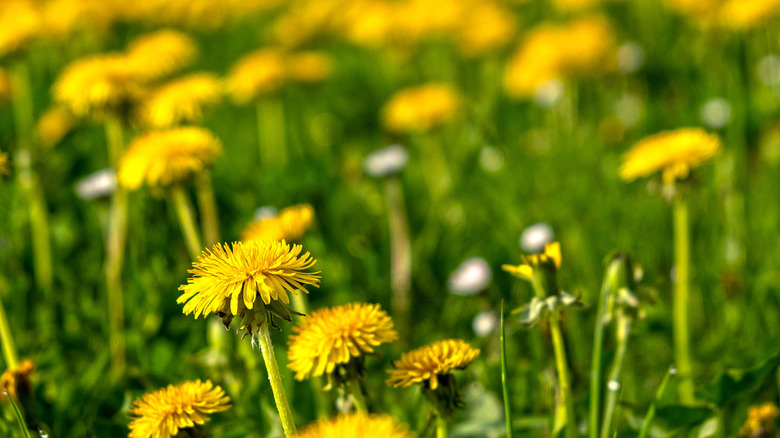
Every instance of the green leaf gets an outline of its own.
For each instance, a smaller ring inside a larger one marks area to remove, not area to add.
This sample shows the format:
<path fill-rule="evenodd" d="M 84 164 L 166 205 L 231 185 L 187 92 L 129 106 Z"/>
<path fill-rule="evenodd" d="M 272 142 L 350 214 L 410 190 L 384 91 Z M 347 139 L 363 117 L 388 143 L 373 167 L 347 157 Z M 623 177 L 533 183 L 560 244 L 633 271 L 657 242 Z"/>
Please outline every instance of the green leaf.
<path fill-rule="evenodd" d="M 755 367 L 747 369 L 730 369 L 725 371 L 714 379 L 711 383 L 699 389 L 696 393 L 697 398 L 708 401 L 720 407 L 724 406 L 738 397 L 745 393 L 751 392 L 761 387 L 768 377 L 773 374 L 780 364 L 780 352 L 778 352 Z"/>
<path fill-rule="evenodd" d="M 716 414 L 710 407 L 704 406 L 692 406 L 686 405 L 672 404 L 658 407 L 655 416 L 655 421 L 665 429 L 672 430 L 683 427 L 692 427 L 700 425 Z"/>
<path fill-rule="evenodd" d="M 6 390 L 5 392 L 6 398 L 9 400 L 12 406 L 14 413 L 19 424 L 20 428 L 23 432 L 22 436 L 26 438 L 31 438 L 31 436 L 25 420 L 24 416 L 21 411 L 16 402 Z"/>

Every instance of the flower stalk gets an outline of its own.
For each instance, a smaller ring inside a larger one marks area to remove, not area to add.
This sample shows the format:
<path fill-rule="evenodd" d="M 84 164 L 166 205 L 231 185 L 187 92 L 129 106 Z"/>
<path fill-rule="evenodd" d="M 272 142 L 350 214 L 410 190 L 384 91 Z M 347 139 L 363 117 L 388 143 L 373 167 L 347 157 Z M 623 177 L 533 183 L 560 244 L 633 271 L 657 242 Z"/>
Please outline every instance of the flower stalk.
<path fill-rule="evenodd" d="M 2 342 L 2 349 L 7 369 L 16 369 L 19 362 L 18 354 L 12 334 L 10 329 L 10 325 L 2 302 L 0 302 L 0 342 Z"/>
<path fill-rule="evenodd" d="M 258 138 L 259 150 L 262 166 L 268 166 L 285 165 L 288 161 L 288 157 L 286 141 L 284 108 L 281 99 L 269 97 L 257 101 L 256 107 L 258 128 Z"/>
<path fill-rule="evenodd" d="M 394 176 L 384 177 L 386 206 L 389 223 L 391 243 L 391 281 L 393 317 L 398 328 L 400 348 L 404 348 L 408 339 L 411 279 L 412 262 L 411 243 L 402 187 L 398 178 Z"/>
<path fill-rule="evenodd" d="M 218 213 L 210 173 L 205 170 L 197 174 L 196 181 L 197 200 L 203 227 L 203 240 L 206 247 L 211 247 L 220 241 Z"/>
<path fill-rule="evenodd" d="M 680 377 L 679 394 L 681 402 L 685 404 L 691 404 L 694 400 L 694 387 L 692 377 L 692 368 L 690 354 L 688 315 L 689 291 L 690 279 L 689 275 L 690 257 L 690 246 L 688 208 L 684 196 L 677 196 L 674 202 L 673 210 L 674 222 L 674 256 L 676 271 L 676 276 L 674 286 L 673 311 L 674 343 L 675 360 L 678 373 Z"/>
<path fill-rule="evenodd" d="M 281 420 L 284 431 L 286 436 L 294 436 L 297 432 L 294 422 L 292 412 L 287 399 L 286 393 L 282 384 L 281 374 L 279 370 L 272 344 L 268 327 L 268 323 L 260 325 L 254 337 L 260 345 L 261 351 L 268 375 L 275 401 Z"/>
<path fill-rule="evenodd" d="M 179 185 L 173 185 L 170 189 L 171 195 L 182 230 L 188 250 L 192 259 L 196 261 L 203 248 L 195 221 L 193 208 L 183 188 Z"/>
<path fill-rule="evenodd" d="M 559 404 L 558 409 L 564 409 L 565 416 L 566 438 L 576 438 L 576 422 L 574 412 L 572 395 L 569 372 L 563 336 L 560 327 L 560 313 L 556 311 L 550 314 L 549 320 L 555 355 L 556 367 L 558 373 L 559 383 Z M 553 433 L 558 434 L 564 425 L 556 422 Z M 556 414 L 556 421 L 559 417 Z"/>
<path fill-rule="evenodd" d="M 357 380 L 351 380 L 349 383 L 350 392 L 356 411 L 362 414 L 368 414 L 367 403 L 361 387 Z"/>

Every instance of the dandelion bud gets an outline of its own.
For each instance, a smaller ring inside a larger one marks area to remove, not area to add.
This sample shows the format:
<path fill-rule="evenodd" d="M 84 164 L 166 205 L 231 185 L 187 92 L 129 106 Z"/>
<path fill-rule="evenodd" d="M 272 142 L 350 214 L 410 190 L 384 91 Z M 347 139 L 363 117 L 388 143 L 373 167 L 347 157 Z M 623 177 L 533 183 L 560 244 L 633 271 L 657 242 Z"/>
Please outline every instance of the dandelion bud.
<path fill-rule="evenodd" d="M 452 294 L 464 296 L 478 293 L 484 290 L 489 284 L 492 278 L 490 267 L 486 261 L 479 257 L 473 257 L 462 262 L 459 266 L 450 276 L 448 284 Z"/>
<path fill-rule="evenodd" d="M 408 151 L 401 145 L 395 144 L 376 151 L 370 154 L 364 159 L 363 168 L 368 175 L 375 177 L 384 177 L 396 174 L 402 171 L 406 166 L 408 162 Z"/>
<path fill-rule="evenodd" d="M 76 187 L 76 192 L 79 198 L 89 201 L 110 196 L 115 191 L 117 183 L 116 174 L 114 168 L 106 168 L 88 175 L 77 182 Z"/>

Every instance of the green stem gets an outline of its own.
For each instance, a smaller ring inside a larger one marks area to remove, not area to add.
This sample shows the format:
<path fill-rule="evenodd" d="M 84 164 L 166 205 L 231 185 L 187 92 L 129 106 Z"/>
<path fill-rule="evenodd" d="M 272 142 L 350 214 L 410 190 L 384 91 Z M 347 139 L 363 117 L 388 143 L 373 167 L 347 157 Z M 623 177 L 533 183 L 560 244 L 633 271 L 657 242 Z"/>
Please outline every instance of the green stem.
<path fill-rule="evenodd" d="M 297 433 L 293 418 L 292 412 L 290 408 L 282 382 L 281 376 L 275 356 L 268 328 L 268 323 L 261 325 L 255 335 L 260 345 L 262 355 L 264 360 L 275 401 L 281 420 L 284 431 L 286 436 L 292 436 Z"/>
<path fill-rule="evenodd" d="M 208 171 L 203 171 L 197 176 L 196 187 L 198 204 L 202 221 L 205 246 L 209 248 L 220 241 L 219 226 L 217 208 L 212 184 L 210 175 Z"/>
<path fill-rule="evenodd" d="M 288 158 L 286 141 L 284 108 L 281 99 L 273 97 L 268 97 L 258 101 L 256 107 L 258 126 L 258 136 L 261 165 L 266 166 L 282 166 L 287 164 Z"/>
<path fill-rule="evenodd" d="M 622 310 L 618 310 L 616 318 L 616 332 L 615 336 L 617 345 L 616 350 L 608 380 L 608 391 L 606 397 L 601 438 L 608 438 L 610 435 L 617 400 L 620 388 L 620 376 L 627 347 L 631 324 L 631 319 L 624 314 Z"/>
<path fill-rule="evenodd" d="M 352 380 L 349 383 L 350 391 L 356 411 L 362 414 L 368 414 L 367 402 L 360 386 L 359 382 Z"/>
<path fill-rule="evenodd" d="M 308 380 L 315 402 L 315 409 L 317 417 L 321 419 L 329 417 L 328 407 L 329 403 L 323 389 L 322 379 L 315 377 L 308 379 Z M 291 294 L 293 309 L 303 314 L 308 315 L 310 309 L 307 297 L 303 291 L 300 291 L 296 294 Z"/>
<path fill-rule="evenodd" d="M 10 327 L 4 307 L 0 301 L 0 340 L 2 343 L 2 349 L 7 369 L 13 369 L 17 368 L 19 362 L 17 350 L 14 341 L 10 328 Z"/>
<path fill-rule="evenodd" d="M 501 361 L 501 372 L 502 388 L 504 403 L 507 438 L 513 438 L 513 433 L 510 402 L 508 387 L 508 375 L 507 368 L 506 345 L 504 312 L 504 302 L 502 299 L 500 309 L 500 339 Z"/>
<path fill-rule="evenodd" d="M 440 139 L 433 133 L 426 133 L 419 136 L 420 147 L 422 162 L 426 169 L 424 175 L 433 201 L 437 202 L 447 194 L 451 190 L 452 184 L 452 179 L 447 162 L 447 154 L 442 146 Z"/>
<path fill-rule="evenodd" d="M 448 436 L 447 425 L 447 421 L 445 417 L 437 412 L 436 415 L 436 438 L 447 438 Z"/>
<path fill-rule="evenodd" d="M 663 379 L 655 395 L 655 397 L 643 421 L 638 438 L 646 438 L 655 415 L 657 405 L 662 398 L 671 376 L 675 373 L 671 368 L 666 374 Z"/>
<path fill-rule="evenodd" d="M 610 281 L 612 277 L 608 272 L 604 278 L 599 299 L 595 330 L 594 331 L 594 343 L 593 347 L 590 380 L 589 419 L 589 438 L 598 438 L 599 426 L 600 393 L 602 382 L 601 383 L 602 372 L 603 338 L 604 334 L 605 320 L 607 309 L 607 301 L 611 292 Z"/>
<path fill-rule="evenodd" d="M 680 400 L 685 404 L 691 404 L 694 400 L 694 387 L 692 377 L 692 368 L 690 356 L 688 317 L 689 289 L 689 272 L 690 256 L 689 251 L 690 245 L 687 204 L 683 196 L 678 196 L 674 204 L 674 246 L 676 273 L 676 281 L 674 287 L 673 310 L 675 359 L 680 379 L 679 392 Z"/>
<path fill-rule="evenodd" d="M 559 402 L 565 412 L 566 426 L 566 438 L 575 438 L 577 435 L 576 429 L 577 427 L 574 413 L 573 402 L 570 384 L 570 378 L 563 337 L 560 327 L 560 315 L 557 311 L 550 314 L 550 329 L 554 347 L 556 364 L 559 380 L 559 385 L 560 393 Z M 555 431 L 556 433 L 560 432 L 561 424 L 556 424 Z"/>
<path fill-rule="evenodd" d="M 107 242 L 107 249 L 105 270 L 107 283 L 109 319 L 109 346 L 112 362 L 112 371 L 117 377 L 125 371 L 124 307 L 122 281 L 122 271 L 126 238 L 128 207 L 128 193 L 124 187 L 118 184 L 111 198 Z M 111 166 L 117 169 L 124 147 L 124 135 L 122 121 L 114 116 L 106 120 L 106 133 L 108 144 L 108 153 Z"/>
<path fill-rule="evenodd" d="M 197 260 L 200 255 L 203 248 L 200 240 L 200 236 L 195 223 L 194 215 L 192 206 L 182 187 L 178 185 L 173 185 L 170 189 L 171 195 L 182 230 L 188 250 L 192 259 Z"/>
<path fill-rule="evenodd" d="M 402 187 L 397 177 L 391 176 L 384 179 L 386 204 L 389 223 L 391 243 L 391 280 L 393 317 L 399 332 L 399 344 L 402 348 L 408 340 L 410 297 L 412 263 L 411 244 Z"/>

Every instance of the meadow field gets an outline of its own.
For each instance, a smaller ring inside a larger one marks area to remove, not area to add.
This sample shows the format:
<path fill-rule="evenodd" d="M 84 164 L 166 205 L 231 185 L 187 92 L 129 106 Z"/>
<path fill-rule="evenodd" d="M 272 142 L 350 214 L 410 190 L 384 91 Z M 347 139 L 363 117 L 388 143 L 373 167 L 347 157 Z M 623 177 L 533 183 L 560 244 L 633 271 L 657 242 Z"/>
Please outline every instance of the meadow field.
<path fill-rule="evenodd" d="M 780 384 L 780 1 L 772 0 L 62 0 L 1 0 L 0 7 L 0 366 L 0 437 L 411 437 L 776 437 Z"/>

